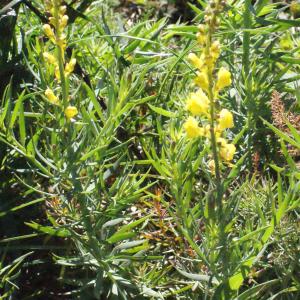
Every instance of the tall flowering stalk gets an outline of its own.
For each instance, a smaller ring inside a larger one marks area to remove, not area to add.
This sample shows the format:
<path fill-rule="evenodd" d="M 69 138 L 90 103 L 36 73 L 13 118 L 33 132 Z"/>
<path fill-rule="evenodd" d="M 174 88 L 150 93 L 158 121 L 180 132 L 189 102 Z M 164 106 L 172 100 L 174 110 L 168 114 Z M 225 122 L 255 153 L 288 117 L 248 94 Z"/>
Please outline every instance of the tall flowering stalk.
<path fill-rule="evenodd" d="M 231 73 L 224 67 L 218 68 L 216 64 L 221 52 L 221 45 L 213 36 L 219 24 L 219 16 L 225 5 L 224 1 L 215 0 L 210 2 L 206 9 L 205 14 L 204 24 L 199 25 L 199 31 L 197 35 L 197 41 L 201 51 L 200 57 L 194 53 L 189 54 L 188 59 L 197 70 L 195 81 L 196 91 L 191 93 L 186 102 L 186 108 L 192 116 L 189 116 L 184 125 L 187 137 L 192 139 L 201 137 L 206 139 L 211 148 L 212 158 L 208 163 L 209 168 L 216 178 L 219 207 L 221 207 L 222 202 L 221 170 L 223 165 L 228 164 L 232 161 L 236 150 L 235 146 L 227 141 L 226 136 L 226 129 L 234 127 L 233 115 L 229 110 L 222 108 L 219 99 L 220 93 L 227 87 L 231 85 Z"/>
<path fill-rule="evenodd" d="M 43 57 L 48 64 L 54 66 L 54 76 L 56 80 L 61 86 L 61 97 L 56 95 L 52 89 L 48 88 L 45 92 L 46 97 L 50 103 L 63 107 L 66 118 L 69 120 L 78 114 L 77 108 L 69 104 L 69 97 L 68 78 L 73 71 L 76 64 L 76 58 L 71 58 L 69 62 L 66 62 L 65 55 L 65 51 L 67 44 L 67 40 L 65 31 L 68 21 L 68 17 L 66 14 L 66 6 L 62 5 L 62 0 L 49 0 L 45 2 L 46 7 L 50 14 L 49 20 L 49 24 L 44 24 L 43 29 L 44 33 L 55 46 L 56 51 L 54 53 L 44 52 Z"/>

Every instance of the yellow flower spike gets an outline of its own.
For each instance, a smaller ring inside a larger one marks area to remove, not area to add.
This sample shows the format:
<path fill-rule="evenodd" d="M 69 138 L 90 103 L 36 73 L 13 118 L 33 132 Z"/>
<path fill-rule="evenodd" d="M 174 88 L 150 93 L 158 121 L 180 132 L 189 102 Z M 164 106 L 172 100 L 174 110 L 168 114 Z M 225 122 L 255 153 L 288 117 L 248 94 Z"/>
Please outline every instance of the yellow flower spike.
<path fill-rule="evenodd" d="M 217 78 L 217 82 L 216 86 L 218 90 L 220 90 L 226 87 L 231 85 L 232 80 L 231 79 L 231 73 L 226 69 L 222 67 L 218 72 Z"/>
<path fill-rule="evenodd" d="M 54 56 L 48 52 L 44 52 L 43 55 L 44 58 L 47 63 L 55 65 L 57 64 L 57 60 L 56 60 L 55 56 Z"/>
<path fill-rule="evenodd" d="M 55 36 L 53 31 L 50 25 L 49 24 L 45 24 L 44 26 L 43 24 L 43 30 L 46 35 L 49 39 L 53 41 L 54 39 L 55 41 Z"/>
<path fill-rule="evenodd" d="M 66 64 L 65 71 L 65 75 L 68 76 L 74 71 L 74 68 L 76 64 L 76 59 L 74 58 L 72 58 L 69 63 Z"/>
<path fill-rule="evenodd" d="M 45 92 L 45 95 L 50 103 L 57 105 L 59 104 L 59 100 L 58 98 L 51 89 L 47 88 Z"/>
<path fill-rule="evenodd" d="M 209 83 L 208 79 L 207 72 L 201 71 L 203 72 L 197 72 L 197 77 L 195 79 L 195 84 L 204 90 L 207 90 L 209 86 Z"/>
<path fill-rule="evenodd" d="M 209 104 L 209 100 L 208 98 L 202 90 L 203 89 L 199 89 L 196 93 L 191 93 L 190 97 L 187 99 L 186 108 L 189 111 L 194 115 L 208 114 Z"/>
<path fill-rule="evenodd" d="M 195 138 L 200 136 L 203 135 L 203 129 L 198 126 L 198 123 L 196 119 L 192 117 L 189 117 L 186 122 L 185 122 L 183 126 L 186 132 L 188 138 Z"/>
<path fill-rule="evenodd" d="M 233 158 L 236 151 L 236 149 L 235 145 L 231 144 L 227 144 L 223 147 L 221 147 L 220 152 L 220 154 L 221 158 L 225 160 L 226 161 L 231 161 Z"/>
<path fill-rule="evenodd" d="M 74 106 L 69 106 L 65 109 L 64 113 L 65 111 L 65 116 L 68 118 L 66 119 L 70 119 L 74 117 L 78 114 L 78 111 L 76 107 Z"/>
<path fill-rule="evenodd" d="M 219 130 L 221 130 L 221 131 L 228 128 L 232 128 L 234 126 L 234 122 L 232 113 L 228 110 L 226 109 L 222 109 L 219 115 L 218 126 L 219 124 Z"/>
<path fill-rule="evenodd" d="M 190 61 L 193 66 L 199 69 L 201 69 L 202 68 L 204 63 L 202 59 L 198 57 L 195 53 L 190 53 L 188 56 L 188 60 Z"/>

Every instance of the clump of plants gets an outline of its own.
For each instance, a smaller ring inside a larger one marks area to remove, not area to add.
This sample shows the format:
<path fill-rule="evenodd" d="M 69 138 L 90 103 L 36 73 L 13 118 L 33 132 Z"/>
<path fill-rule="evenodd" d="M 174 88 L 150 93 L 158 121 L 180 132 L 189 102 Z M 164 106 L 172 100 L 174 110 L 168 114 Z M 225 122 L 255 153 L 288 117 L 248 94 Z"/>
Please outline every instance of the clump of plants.
<path fill-rule="evenodd" d="M 15 9 L 15 37 L 5 44 L 5 65 L 8 58 L 19 62 L 30 76 L 24 76 L 21 84 L 12 78 L 3 90 L 0 111 L 1 174 L 5 174 L 2 190 L 5 205 L 0 204 L 0 221 L 16 225 L 3 231 L 0 242 L 1 255 L 0 266 L 0 297 L 82 299 L 295 299 L 299 296 L 299 290 L 296 229 L 299 210 L 299 170 L 297 158 L 300 138 L 298 130 L 297 85 L 298 81 L 297 52 L 297 35 L 296 2 L 290 5 L 268 1 L 200 1 L 185 8 L 196 17 L 188 23 L 171 24 L 168 17 L 149 20 L 146 7 L 161 7 L 156 1 L 139 3 L 127 2 L 117 7 L 108 1 L 78 1 L 47 0 L 40 2 L 11 3 L 0 10 L 0 17 Z M 50 285 L 35 284 L 49 266 L 55 266 Z M 9 199 L 8 189 L 18 191 L 20 200 Z M 130 12 L 127 7 L 133 7 L 138 13 L 126 20 L 122 17 Z M 290 38 L 287 43 L 282 31 Z"/>

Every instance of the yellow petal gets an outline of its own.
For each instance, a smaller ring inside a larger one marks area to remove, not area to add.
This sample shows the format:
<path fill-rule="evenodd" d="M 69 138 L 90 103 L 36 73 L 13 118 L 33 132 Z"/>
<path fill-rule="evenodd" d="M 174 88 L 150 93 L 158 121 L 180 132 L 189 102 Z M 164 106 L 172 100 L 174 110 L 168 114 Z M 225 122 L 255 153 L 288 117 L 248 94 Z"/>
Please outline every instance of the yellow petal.
<path fill-rule="evenodd" d="M 64 110 L 66 111 L 64 111 L 67 118 L 70 119 L 74 117 L 78 114 L 78 111 L 76 107 L 74 106 L 69 106 Z"/>
<path fill-rule="evenodd" d="M 198 125 L 198 123 L 196 119 L 192 117 L 189 117 L 186 122 L 185 122 L 183 126 L 186 132 L 188 138 L 195 138 L 201 135 L 201 129 Z"/>
<path fill-rule="evenodd" d="M 69 63 L 66 64 L 65 71 L 66 76 L 70 75 L 74 70 L 74 68 L 76 64 L 76 59 L 74 58 L 72 58 Z"/>
<path fill-rule="evenodd" d="M 225 146 L 220 149 L 220 156 L 226 161 L 231 161 L 233 158 L 236 151 L 236 149 L 235 145 L 231 144 L 226 144 Z"/>
<path fill-rule="evenodd" d="M 46 35 L 49 39 L 53 40 L 55 37 L 54 33 L 50 25 L 49 24 L 45 24 L 44 26 L 43 24 L 43 30 Z"/>
<path fill-rule="evenodd" d="M 46 88 L 45 95 L 50 103 L 57 105 L 59 104 L 59 100 L 58 98 L 51 89 L 48 88 L 47 90 Z"/>
<path fill-rule="evenodd" d="M 55 64 L 53 65 L 57 64 L 57 60 L 56 60 L 55 56 L 54 56 L 48 52 L 44 52 L 43 55 L 44 59 L 50 64 Z"/>
<path fill-rule="evenodd" d="M 232 113 L 228 110 L 226 109 L 222 109 L 220 113 L 220 116 L 218 122 L 219 122 L 219 126 L 220 130 L 223 130 L 227 128 L 232 128 L 234 125 L 233 117 Z"/>
<path fill-rule="evenodd" d="M 194 115 L 208 114 L 209 104 L 209 100 L 208 98 L 202 90 L 203 89 L 199 89 L 196 93 L 191 93 L 191 94 L 187 100 L 186 107 L 186 109 L 192 113 Z"/>
<path fill-rule="evenodd" d="M 231 73 L 226 69 L 222 67 L 218 72 L 217 79 L 217 84 L 216 86 L 218 90 L 220 90 L 230 85 L 231 85 Z"/>
<path fill-rule="evenodd" d="M 190 61 L 193 66 L 199 69 L 201 69 L 203 67 L 203 63 L 204 63 L 202 59 L 198 57 L 195 53 L 190 53 L 188 56 L 188 60 Z"/>

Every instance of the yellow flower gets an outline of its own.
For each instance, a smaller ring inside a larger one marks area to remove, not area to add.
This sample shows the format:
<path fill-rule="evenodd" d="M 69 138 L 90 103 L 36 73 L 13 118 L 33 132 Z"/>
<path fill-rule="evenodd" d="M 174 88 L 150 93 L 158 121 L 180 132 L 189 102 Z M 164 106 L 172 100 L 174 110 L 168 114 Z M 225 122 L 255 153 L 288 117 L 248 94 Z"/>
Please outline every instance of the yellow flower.
<path fill-rule="evenodd" d="M 198 30 L 199 32 L 204 34 L 206 29 L 204 24 L 199 24 L 198 26 Z"/>
<path fill-rule="evenodd" d="M 53 17 L 49 17 L 49 24 L 53 25 L 55 28 L 56 25 L 55 18 Z"/>
<path fill-rule="evenodd" d="M 61 34 L 59 38 L 59 39 L 56 40 L 56 44 L 60 47 L 62 51 L 64 51 L 66 47 L 66 36 L 65 34 Z"/>
<path fill-rule="evenodd" d="M 55 70 L 55 76 L 58 81 L 60 81 L 60 72 L 59 67 L 60 66 L 56 65 Z"/>
<path fill-rule="evenodd" d="M 190 97 L 187 100 L 186 109 L 192 113 L 194 115 L 196 115 L 207 114 L 209 106 L 209 100 L 208 98 L 202 90 L 203 89 L 199 89 L 196 93 L 191 93 Z"/>
<path fill-rule="evenodd" d="M 233 117 L 232 113 L 228 110 L 226 109 L 222 109 L 219 115 L 219 119 L 218 121 L 219 125 L 219 129 L 222 130 L 223 130 L 227 128 L 232 128 L 234 125 Z"/>
<path fill-rule="evenodd" d="M 73 71 L 76 64 L 76 59 L 74 58 L 72 58 L 69 63 L 66 64 L 65 71 L 66 76 L 70 75 Z"/>
<path fill-rule="evenodd" d="M 188 138 L 195 138 L 199 136 L 203 135 L 203 129 L 198 126 L 198 123 L 196 119 L 192 117 L 189 117 L 186 122 L 185 122 L 183 126 L 186 132 Z"/>
<path fill-rule="evenodd" d="M 197 32 L 196 38 L 197 36 L 197 40 L 200 45 L 205 45 L 206 39 L 206 35 L 200 32 L 198 34 Z"/>
<path fill-rule="evenodd" d="M 60 14 L 63 15 L 65 14 L 67 8 L 64 4 L 63 6 L 60 6 L 59 11 Z"/>
<path fill-rule="evenodd" d="M 300 13 L 300 3 L 297 2 L 299 1 L 292 1 L 292 3 L 290 5 L 290 10 L 293 15 L 296 16 Z"/>
<path fill-rule="evenodd" d="M 63 15 L 61 19 L 60 18 L 60 22 L 59 25 L 61 30 L 63 30 L 66 26 L 68 22 L 69 18 L 67 15 Z"/>
<path fill-rule="evenodd" d="M 210 139 L 211 137 L 211 126 L 208 124 L 204 126 L 204 135 L 205 137 Z M 222 132 L 218 131 L 218 130 L 215 126 L 214 131 L 214 132 L 216 139 L 217 139 L 221 137 Z"/>
<path fill-rule="evenodd" d="M 76 107 L 74 106 L 69 106 L 64 110 L 66 111 L 64 111 L 67 118 L 70 119 L 74 117 L 78 114 L 78 111 Z"/>
<path fill-rule="evenodd" d="M 211 49 L 211 55 L 214 61 L 216 61 L 218 58 L 220 54 L 220 45 L 219 41 L 214 41 L 212 45 L 210 51 Z"/>
<path fill-rule="evenodd" d="M 50 40 L 54 40 L 55 38 L 54 32 L 53 31 L 50 25 L 49 24 L 45 24 L 44 26 L 43 24 L 43 30 L 46 35 Z"/>
<path fill-rule="evenodd" d="M 55 56 L 54 56 L 48 52 L 44 52 L 43 55 L 44 59 L 50 64 L 56 65 L 57 64 L 57 60 L 56 60 Z"/>
<path fill-rule="evenodd" d="M 212 174 L 215 174 L 215 161 L 214 160 L 210 160 L 208 163 L 208 166 Z"/>
<path fill-rule="evenodd" d="M 196 76 L 195 81 L 196 85 L 197 85 L 204 90 L 207 90 L 209 86 L 209 84 L 208 77 L 206 72 L 202 71 L 203 72 L 197 72 L 197 78 Z"/>
<path fill-rule="evenodd" d="M 231 85 L 231 73 L 226 69 L 222 67 L 220 69 L 218 73 L 217 80 L 217 84 L 216 86 L 218 90 L 220 90 L 230 85 Z"/>
<path fill-rule="evenodd" d="M 283 36 L 285 37 L 281 38 L 280 43 L 280 47 L 284 50 L 289 50 L 293 49 L 293 43 L 290 37 L 288 36 Z"/>
<path fill-rule="evenodd" d="M 217 139 L 217 143 L 221 145 L 222 146 L 228 145 L 227 144 L 227 143 L 226 139 L 220 137 L 218 138 Z"/>
<path fill-rule="evenodd" d="M 190 61 L 193 66 L 199 69 L 201 69 L 203 66 L 203 59 L 199 58 L 195 53 L 190 53 L 188 56 L 188 60 Z"/>
<path fill-rule="evenodd" d="M 226 144 L 225 146 L 221 147 L 220 152 L 220 156 L 226 161 L 231 161 L 233 158 L 236 151 L 236 149 L 235 145 L 231 144 Z"/>
<path fill-rule="evenodd" d="M 45 92 L 45 95 L 50 103 L 57 105 L 59 104 L 59 100 L 57 96 L 56 97 L 54 93 L 51 89 L 47 88 Z"/>

